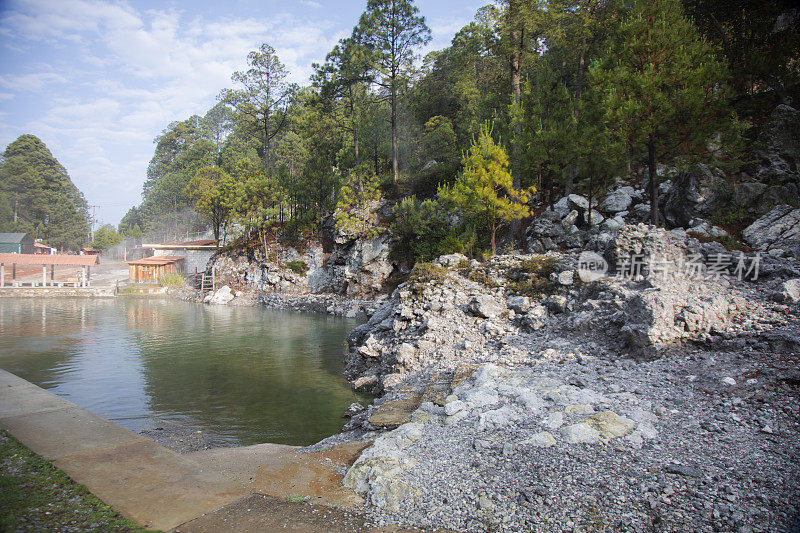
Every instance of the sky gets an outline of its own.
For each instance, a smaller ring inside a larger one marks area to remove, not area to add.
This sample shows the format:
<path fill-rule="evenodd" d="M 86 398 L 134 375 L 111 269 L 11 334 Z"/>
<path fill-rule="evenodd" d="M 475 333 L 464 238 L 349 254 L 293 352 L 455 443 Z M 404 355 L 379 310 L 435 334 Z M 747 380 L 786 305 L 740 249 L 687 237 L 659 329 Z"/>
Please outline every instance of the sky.
<path fill-rule="evenodd" d="M 155 147 L 153 140 L 172 122 L 203 114 L 214 105 L 221 89 L 234 86 L 229 79 L 233 71 L 246 69 L 246 54 L 265 42 L 273 46 L 289 72 L 289 80 L 307 86 L 313 61 L 320 63 L 338 40 L 349 35 L 366 5 L 366 0 L 227 0 L 107 1 L 97 0 L 0 0 L 0 150 L 24 133 L 38 136 L 65 168 L 96 213 L 98 224 L 117 224 L 131 206 L 138 205 L 147 167 Z M 416 4 L 432 31 L 432 42 L 419 53 L 446 47 L 457 30 L 472 20 L 478 8 L 489 0 L 417 0 Z"/>

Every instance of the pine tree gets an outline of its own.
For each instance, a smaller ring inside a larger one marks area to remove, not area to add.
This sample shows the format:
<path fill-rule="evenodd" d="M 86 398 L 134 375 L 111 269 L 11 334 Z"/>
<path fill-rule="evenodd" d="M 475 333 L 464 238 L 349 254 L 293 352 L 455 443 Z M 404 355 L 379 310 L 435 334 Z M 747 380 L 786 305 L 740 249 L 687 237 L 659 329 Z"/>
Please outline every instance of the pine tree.
<path fill-rule="evenodd" d="M 606 109 L 610 126 L 617 139 L 625 143 L 631 154 L 646 153 L 651 204 L 651 223 L 658 225 L 657 164 L 675 157 L 706 155 L 709 137 L 720 131 L 735 136 L 739 130 L 735 114 L 728 105 L 728 91 L 725 85 L 726 69 L 716 58 L 714 48 L 700 36 L 693 24 L 685 18 L 679 0 L 638 0 L 629 17 L 621 24 L 619 37 L 607 62 L 594 64 L 589 73 L 594 87 L 603 92 L 601 105 Z"/>
<path fill-rule="evenodd" d="M 500 223 L 518 220 L 531 214 L 526 202 L 535 191 L 533 187 L 521 190 L 513 188 L 513 180 L 509 170 L 509 159 L 504 149 L 496 144 L 492 137 L 490 128 L 486 125 L 481 128 L 480 132 L 462 161 L 464 170 L 452 187 L 442 187 L 438 194 L 445 200 L 451 202 L 465 212 L 476 216 L 485 224 L 491 235 L 492 254 L 496 254 L 496 233 Z"/>
<path fill-rule="evenodd" d="M 5 149 L 3 163 L 0 167 L 0 192 L 6 199 L 11 209 L 11 228 L 15 231 L 28 232 L 32 237 L 44 239 L 48 244 L 62 248 L 77 249 L 85 242 L 89 231 L 87 203 L 82 194 L 72 182 L 66 170 L 54 157 L 42 141 L 33 135 L 27 134 L 21 136 Z"/>

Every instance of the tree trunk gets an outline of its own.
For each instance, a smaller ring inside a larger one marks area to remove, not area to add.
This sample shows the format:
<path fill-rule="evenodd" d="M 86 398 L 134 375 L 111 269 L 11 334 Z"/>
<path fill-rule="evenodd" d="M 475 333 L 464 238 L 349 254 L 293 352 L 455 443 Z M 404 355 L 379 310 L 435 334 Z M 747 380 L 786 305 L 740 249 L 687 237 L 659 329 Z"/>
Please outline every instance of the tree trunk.
<path fill-rule="evenodd" d="M 496 237 L 497 225 L 496 223 L 492 223 L 491 228 L 491 238 L 492 256 L 496 256 Z"/>
<path fill-rule="evenodd" d="M 399 175 L 397 149 L 397 113 L 396 90 L 393 86 L 392 90 L 391 101 L 391 130 L 392 152 L 392 162 L 393 182 L 397 184 Z"/>
<path fill-rule="evenodd" d="M 592 212 L 593 190 L 593 172 L 590 171 L 589 180 L 588 202 L 587 217 L 587 225 L 591 230 L 592 224 L 592 218 L 591 216 Z"/>
<path fill-rule="evenodd" d="M 656 164 L 655 143 L 652 133 L 648 142 L 648 161 L 649 183 L 649 191 L 651 203 L 650 216 L 651 214 L 651 224 L 656 227 L 658 226 L 658 215 L 659 211 L 658 200 L 658 187 L 656 183 Z"/>
<path fill-rule="evenodd" d="M 379 164 L 378 149 L 378 145 L 377 134 L 376 136 L 373 143 L 374 153 L 374 171 L 377 176 L 379 173 Z"/>
<path fill-rule="evenodd" d="M 585 36 L 582 41 L 582 46 L 580 52 L 576 85 L 575 102 L 573 112 L 575 118 L 577 119 L 579 115 L 579 106 L 582 93 L 583 83 L 584 79 L 585 65 L 586 41 Z"/>
<path fill-rule="evenodd" d="M 13 223 L 16 224 L 18 219 L 18 197 L 15 196 L 14 202 L 13 215 Z"/>
<path fill-rule="evenodd" d="M 264 139 L 263 148 L 264 153 L 263 156 L 265 170 L 268 172 L 270 167 L 270 147 L 269 124 L 270 121 L 269 116 L 269 111 L 266 111 L 264 118 L 264 131 L 265 135 Z"/>
<path fill-rule="evenodd" d="M 511 89 L 511 104 L 517 108 L 520 104 L 521 92 L 521 71 L 520 62 L 521 60 L 524 30 L 519 28 L 518 4 L 518 0 L 510 0 L 509 5 L 509 20 L 512 25 L 510 37 L 512 41 L 512 51 L 510 61 Z M 521 188 L 520 169 L 520 152 L 519 145 L 521 133 L 521 124 L 515 119 L 513 127 L 514 138 L 512 142 L 512 166 L 513 186 L 517 189 Z"/>
<path fill-rule="evenodd" d="M 357 119 L 357 111 L 354 97 L 352 87 L 349 88 L 350 93 L 352 124 L 353 133 L 354 153 L 356 166 L 360 165 L 359 150 L 358 136 Z"/>

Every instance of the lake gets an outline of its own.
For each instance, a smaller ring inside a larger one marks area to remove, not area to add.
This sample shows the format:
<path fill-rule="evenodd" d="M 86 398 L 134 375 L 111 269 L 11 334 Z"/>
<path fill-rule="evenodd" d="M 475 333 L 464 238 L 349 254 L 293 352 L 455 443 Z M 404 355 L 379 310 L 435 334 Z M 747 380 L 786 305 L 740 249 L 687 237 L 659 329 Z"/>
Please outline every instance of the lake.
<path fill-rule="evenodd" d="M 234 446 L 268 442 L 307 446 L 339 431 L 344 421 L 341 416 L 351 402 L 369 400 L 353 392 L 342 374 L 347 332 L 357 325 L 357 321 L 321 315 L 270 310 L 258 307 L 220 307 L 163 299 L 28 299 L 0 298 L 0 367 L 91 411 L 136 432 L 165 429 L 179 434 L 200 431 L 211 446 Z"/>

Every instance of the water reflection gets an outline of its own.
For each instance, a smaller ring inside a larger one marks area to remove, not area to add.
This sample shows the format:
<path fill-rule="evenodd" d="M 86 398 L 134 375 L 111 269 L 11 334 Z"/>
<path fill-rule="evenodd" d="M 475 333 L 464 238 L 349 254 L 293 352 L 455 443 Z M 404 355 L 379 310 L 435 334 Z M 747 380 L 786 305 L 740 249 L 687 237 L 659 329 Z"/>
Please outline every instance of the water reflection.
<path fill-rule="evenodd" d="M 260 442 L 309 444 L 341 429 L 340 415 L 350 402 L 362 399 L 355 395 L 341 375 L 345 336 L 355 322 L 326 316 L 276 312 L 258 308 L 213 307 L 163 300 L 26 300 L 8 299 L 0 301 L 0 366 L 135 431 L 162 426 L 203 429 L 214 445 L 250 444 Z"/>

